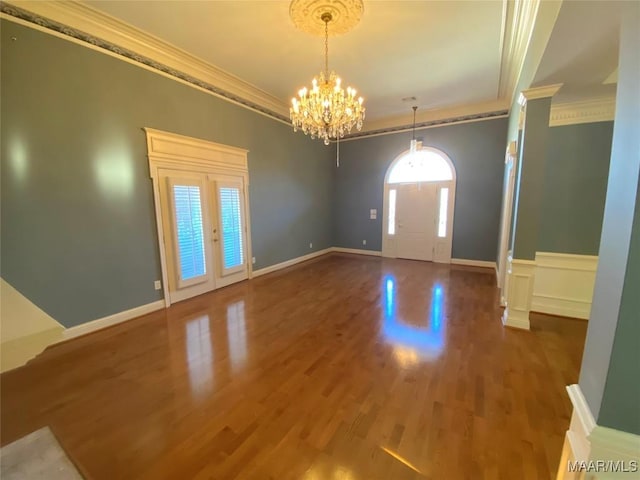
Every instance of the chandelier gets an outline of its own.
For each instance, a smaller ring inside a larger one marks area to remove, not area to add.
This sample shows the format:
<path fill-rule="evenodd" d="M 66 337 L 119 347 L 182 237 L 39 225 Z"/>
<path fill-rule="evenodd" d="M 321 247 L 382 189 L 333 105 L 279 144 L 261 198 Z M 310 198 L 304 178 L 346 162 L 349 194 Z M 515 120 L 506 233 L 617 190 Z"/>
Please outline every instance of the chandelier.
<path fill-rule="evenodd" d="M 314 78 L 310 90 L 305 87 L 298 91 L 298 98 L 293 98 L 290 110 L 290 116 L 294 131 L 301 130 L 312 138 L 322 138 L 325 145 L 330 145 L 330 139 L 338 139 L 351 132 L 354 125 L 360 132 L 365 115 L 365 110 L 362 97 L 357 97 L 356 89 L 349 87 L 343 89 L 341 80 L 334 71 L 329 71 L 328 56 L 328 41 L 329 23 L 333 21 L 336 13 L 342 21 L 337 30 L 341 33 L 353 27 L 359 20 L 362 10 L 362 0 L 350 2 L 357 8 L 347 12 L 336 10 L 334 5 L 323 7 L 315 4 L 316 11 L 311 13 L 312 22 L 314 17 L 324 23 L 325 53 L 324 71 L 319 76 Z M 294 22 L 300 29 L 313 33 L 317 33 L 317 23 L 309 28 L 308 20 L 302 20 L 302 14 L 309 15 L 309 2 L 304 0 L 293 0 L 290 7 L 290 13 Z M 325 10 L 318 13 L 318 8 L 327 8 Z M 339 5 L 343 6 L 350 3 L 344 2 Z"/>

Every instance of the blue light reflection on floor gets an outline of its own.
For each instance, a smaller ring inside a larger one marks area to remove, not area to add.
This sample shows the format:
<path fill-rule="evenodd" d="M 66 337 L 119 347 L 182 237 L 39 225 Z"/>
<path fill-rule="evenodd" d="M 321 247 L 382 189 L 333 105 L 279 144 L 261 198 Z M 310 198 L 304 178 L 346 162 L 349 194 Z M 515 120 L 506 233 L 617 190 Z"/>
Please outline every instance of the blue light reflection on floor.
<path fill-rule="evenodd" d="M 382 331 L 385 338 L 388 342 L 399 348 L 402 354 L 398 356 L 403 359 L 402 363 L 413 363 L 420 359 L 433 358 L 441 352 L 444 346 L 443 318 L 444 310 L 443 287 L 438 283 L 434 284 L 428 324 L 423 328 L 404 324 L 396 313 L 397 306 L 396 301 L 396 281 L 393 275 L 386 275 L 383 281 L 385 308 L 384 322 Z"/>

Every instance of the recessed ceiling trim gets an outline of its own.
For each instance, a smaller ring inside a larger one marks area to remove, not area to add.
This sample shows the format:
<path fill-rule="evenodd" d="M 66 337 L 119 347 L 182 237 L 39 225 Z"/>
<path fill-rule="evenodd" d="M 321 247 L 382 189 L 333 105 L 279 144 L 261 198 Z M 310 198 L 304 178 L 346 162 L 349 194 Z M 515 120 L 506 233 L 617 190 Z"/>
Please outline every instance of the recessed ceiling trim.
<path fill-rule="evenodd" d="M 286 124 L 290 125 L 288 105 L 257 87 L 162 40 L 122 21 L 77 1 L 45 2 L 30 0 L 14 0 L 10 3 L 0 1 L 0 15 L 39 30 L 108 54 L 224 99 Z M 417 121 L 424 126 L 475 120 L 483 115 L 492 116 L 509 108 L 510 100 L 502 97 L 493 101 L 420 112 Z M 367 130 L 359 136 L 400 129 L 411 123 L 402 116 L 393 116 L 365 123 Z M 515 0 L 528 4 L 527 0 Z"/>
<path fill-rule="evenodd" d="M 471 117 L 487 113 L 508 110 L 510 105 L 506 100 L 495 100 L 491 101 L 471 104 L 466 104 L 445 108 L 426 110 L 418 110 L 416 117 L 417 124 L 425 124 L 433 122 L 450 121 L 451 119 Z M 388 129 L 403 128 L 407 125 L 411 125 L 413 121 L 413 113 L 409 112 L 401 115 L 389 117 L 374 121 L 366 122 L 361 133 L 354 133 L 349 137 L 366 135 L 370 132 L 386 131 Z"/>
<path fill-rule="evenodd" d="M 615 117 L 615 97 L 606 97 L 604 98 L 592 99 L 575 102 L 558 104 L 552 104 L 550 113 L 549 126 L 558 126 L 609 121 L 613 121 Z"/>
<path fill-rule="evenodd" d="M 508 109 L 503 109 L 491 112 L 485 112 L 456 117 L 442 118 L 416 123 L 415 128 L 416 131 L 426 129 L 481 121 L 502 118 L 507 118 L 509 114 Z M 397 133 L 409 132 L 414 130 L 413 124 L 406 124 L 404 125 L 397 125 L 392 127 L 384 128 L 351 134 L 340 140 L 341 142 Z"/>
<path fill-rule="evenodd" d="M 505 99 L 511 104 L 512 97 L 517 86 L 531 38 L 537 15 L 540 0 L 517 0 L 513 1 L 505 0 L 506 4 L 505 24 L 502 51 L 502 58 L 498 94 L 498 98 Z"/>
<path fill-rule="evenodd" d="M 161 70 L 192 83 L 190 79 L 206 83 L 206 90 L 214 89 L 217 94 L 269 114 L 280 120 L 288 120 L 288 107 L 284 102 L 249 83 L 137 28 L 79 2 L 72 1 L 58 2 L 45 2 L 29 0 L 16 0 L 10 3 L 3 2 L 1 9 L 3 13 L 40 25 L 105 49 Z"/>

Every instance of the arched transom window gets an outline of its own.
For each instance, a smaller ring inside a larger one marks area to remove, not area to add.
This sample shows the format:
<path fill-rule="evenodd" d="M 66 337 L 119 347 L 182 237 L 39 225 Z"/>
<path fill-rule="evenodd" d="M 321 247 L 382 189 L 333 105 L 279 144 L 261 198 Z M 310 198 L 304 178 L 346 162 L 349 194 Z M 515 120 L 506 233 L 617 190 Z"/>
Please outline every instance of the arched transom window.
<path fill-rule="evenodd" d="M 417 182 L 432 182 L 453 180 L 453 171 L 448 161 L 439 152 L 426 148 L 413 152 L 409 152 L 397 159 L 390 172 L 388 178 L 387 183 L 391 184 Z"/>

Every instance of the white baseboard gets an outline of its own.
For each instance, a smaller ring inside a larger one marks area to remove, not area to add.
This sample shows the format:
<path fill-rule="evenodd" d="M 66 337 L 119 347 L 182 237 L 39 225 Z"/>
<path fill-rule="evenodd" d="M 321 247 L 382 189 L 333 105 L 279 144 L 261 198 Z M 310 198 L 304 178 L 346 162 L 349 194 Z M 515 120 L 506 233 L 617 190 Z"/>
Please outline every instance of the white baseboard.
<path fill-rule="evenodd" d="M 339 247 L 333 247 L 331 250 L 334 252 L 343 253 L 347 253 L 364 255 L 375 256 L 381 256 L 381 251 L 368 250 L 360 249 L 355 249 Z"/>
<path fill-rule="evenodd" d="M 569 429 L 566 433 L 565 440 L 556 479 L 561 480 L 582 480 L 586 478 L 593 480 L 627 479 L 638 478 L 638 470 L 631 472 L 611 471 L 623 467 L 627 469 L 640 468 L 640 436 L 597 425 L 581 390 L 578 384 L 566 387 L 574 409 Z M 602 462 L 598 472 L 594 470 L 598 462 Z"/>
<path fill-rule="evenodd" d="M 496 262 L 492 261 L 485 261 L 468 259 L 452 258 L 450 263 L 456 265 L 472 266 L 477 267 L 490 268 L 495 270 L 497 269 Z"/>
<path fill-rule="evenodd" d="M 280 270 L 306 261 L 331 252 L 333 251 L 333 248 L 329 248 L 321 250 L 302 256 L 298 257 L 276 264 L 260 269 L 252 271 L 252 278 L 257 277 Z"/>
<path fill-rule="evenodd" d="M 531 310 L 543 313 L 583 319 L 589 319 L 598 260 L 597 256 L 542 252 L 536 252 L 536 267 L 533 297 Z"/>
<path fill-rule="evenodd" d="M 146 314 L 165 308 L 165 303 L 163 299 L 143 305 L 102 318 L 91 321 L 66 329 L 63 334 L 63 340 L 67 340 L 73 338 L 83 335 L 111 326 L 121 323 Z"/>

